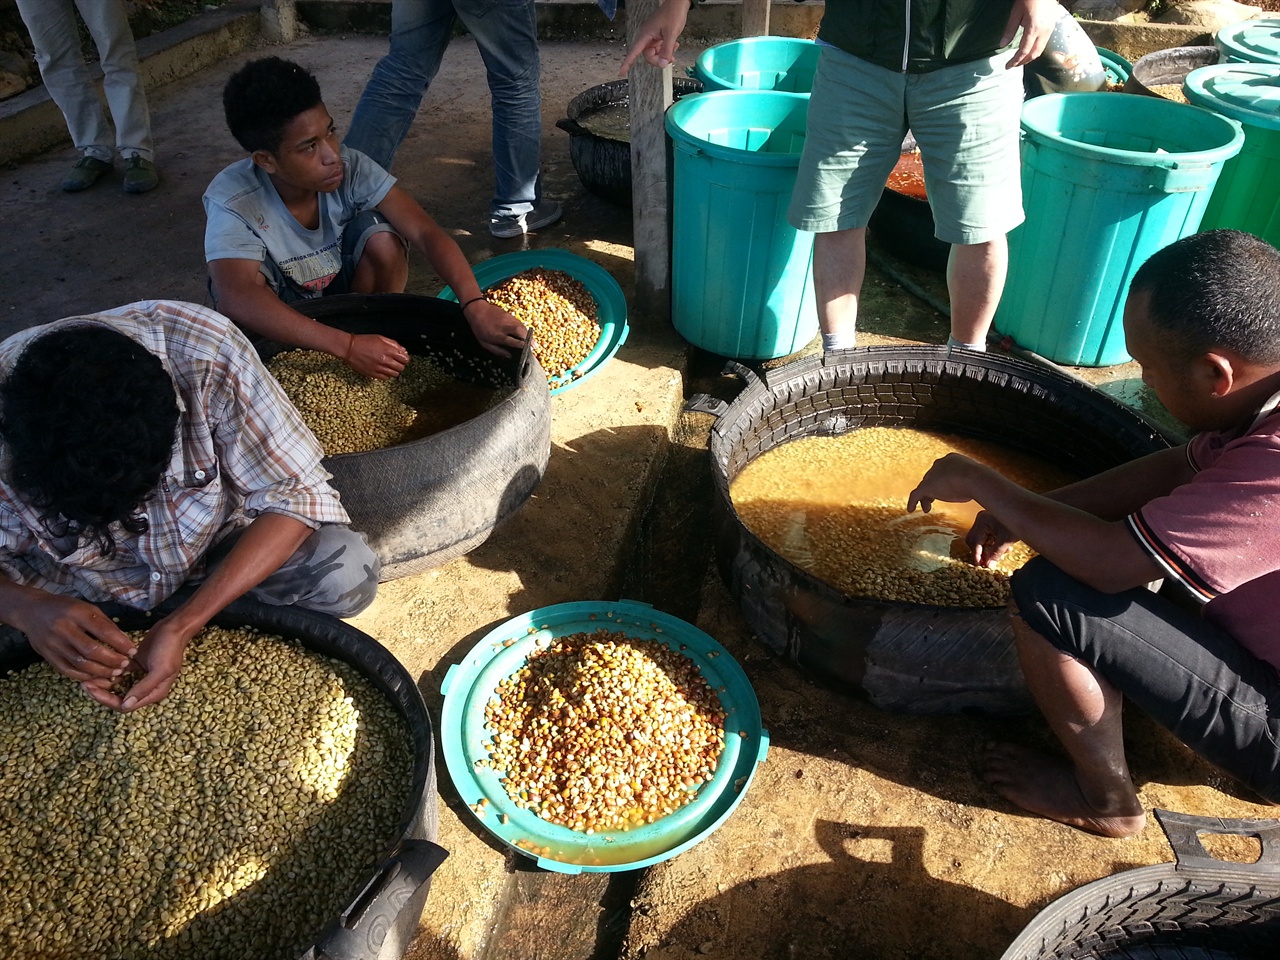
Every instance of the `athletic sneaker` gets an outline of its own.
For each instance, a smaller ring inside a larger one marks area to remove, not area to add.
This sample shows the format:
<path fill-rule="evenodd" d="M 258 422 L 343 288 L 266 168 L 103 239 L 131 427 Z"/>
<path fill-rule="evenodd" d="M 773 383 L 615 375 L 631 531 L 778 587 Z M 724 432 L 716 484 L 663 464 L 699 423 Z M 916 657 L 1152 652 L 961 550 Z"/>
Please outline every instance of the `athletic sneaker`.
<path fill-rule="evenodd" d="M 543 199 L 531 210 L 523 214 L 490 217 L 489 228 L 492 235 L 499 238 L 514 238 L 553 224 L 561 218 L 563 211 L 561 202 Z"/>
<path fill-rule="evenodd" d="M 102 160 L 90 155 L 84 155 L 75 164 L 61 182 L 61 189 L 67 192 L 77 192 L 87 189 L 92 186 L 106 173 L 112 169 L 112 162 Z"/>

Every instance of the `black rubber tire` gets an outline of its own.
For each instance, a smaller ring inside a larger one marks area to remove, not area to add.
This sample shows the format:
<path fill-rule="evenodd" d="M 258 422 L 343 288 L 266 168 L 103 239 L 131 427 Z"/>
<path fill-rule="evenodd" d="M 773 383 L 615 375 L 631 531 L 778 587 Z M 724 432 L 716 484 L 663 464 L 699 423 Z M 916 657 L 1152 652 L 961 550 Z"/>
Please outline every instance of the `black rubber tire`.
<path fill-rule="evenodd" d="M 481 545 L 499 523 L 526 502 L 544 475 L 550 454 L 550 396 L 545 375 L 527 347 L 521 355 L 504 360 L 489 353 L 476 342 L 456 302 L 405 294 L 334 296 L 299 304 L 302 313 L 352 333 L 377 333 L 395 339 L 413 354 L 429 354 L 460 380 L 510 388 L 512 392 L 497 405 L 476 418 L 440 433 L 390 448 L 326 457 L 324 462 L 352 520 L 352 527 L 365 534 L 382 563 L 380 580 L 387 581 L 439 566 Z M 269 342 L 257 345 L 265 359 L 286 348 Z"/>
<path fill-rule="evenodd" d="M 584 116 L 605 106 L 628 102 L 629 82 L 624 78 L 606 82 L 590 88 L 572 98 L 567 106 L 567 117 L 556 124 L 570 134 L 570 159 L 579 179 L 587 190 L 611 203 L 631 209 L 632 187 L 630 141 L 602 136 L 583 127 L 578 121 Z M 703 85 L 699 79 L 677 77 L 672 80 L 673 101 L 689 94 L 701 92 Z"/>
<path fill-rule="evenodd" d="M 716 554 L 721 574 L 756 635 L 771 649 L 839 687 L 864 693 L 883 708 L 922 713 L 974 711 L 1010 714 L 1032 709 L 1014 653 L 1007 615 L 1001 608 L 961 609 L 887 602 L 845 595 L 782 558 L 747 529 L 733 509 L 729 486 L 744 466 L 769 449 L 801 436 L 841 434 L 862 426 L 910 426 L 995 440 L 1084 476 L 1170 445 L 1157 429 L 1132 410 L 1065 374 L 1023 360 L 934 347 L 890 347 L 850 350 L 789 364 L 748 386 L 721 414 L 710 438 Z"/>
<path fill-rule="evenodd" d="M 1217 48 L 1211 45 L 1170 48 L 1154 51 L 1145 55 L 1134 61 L 1132 70 L 1124 85 L 1123 93 L 1161 97 L 1149 88 L 1153 86 L 1167 84 L 1182 84 L 1191 71 L 1200 67 L 1218 63 L 1220 54 Z"/>
<path fill-rule="evenodd" d="M 1153 812 L 1169 840 L 1176 862 L 1132 869 L 1099 879 L 1066 894 L 1044 907 L 1006 949 L 999 960 L 1275 960 L 1280 932 L 1280 820 L 1238 820 L 1203 817 L 1157 809 Z M 1253 837 L 1262 845 L 1258 861 L 1246 864 L 1218 859 L 1203 848 L 1201 833 Z"/>

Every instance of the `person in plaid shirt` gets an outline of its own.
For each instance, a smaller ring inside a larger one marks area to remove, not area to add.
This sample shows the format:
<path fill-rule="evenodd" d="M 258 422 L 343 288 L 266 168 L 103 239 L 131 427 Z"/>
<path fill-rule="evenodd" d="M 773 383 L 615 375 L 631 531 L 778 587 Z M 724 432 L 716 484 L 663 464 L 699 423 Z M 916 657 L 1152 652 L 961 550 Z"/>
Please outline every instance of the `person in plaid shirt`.
<path fill-rule="evenodd" d="M 188 640 L 231 601 L 246 593 L 267 603 L 294 604 L 345 618 L 363 610 L 375 596 L 380 564 L 362 535 L 354 531 L 321 463 L 321 447 L 240 331 L 224 316 L 195 304 L 147 300 L 89 316 L 68 318 L 23 331 L 0 343 L 0 619 L 22 631 L 42 657 L 105 706 L 127 712 L 163 699 L 177 678 Z M 114 601 L 146 611 L 161 605 L 186 584 L 189 588 L 136 646 L 94 603 Z M 146 672 L 123 697 L 111 691 L 116 679 L 139 668 Z"/>

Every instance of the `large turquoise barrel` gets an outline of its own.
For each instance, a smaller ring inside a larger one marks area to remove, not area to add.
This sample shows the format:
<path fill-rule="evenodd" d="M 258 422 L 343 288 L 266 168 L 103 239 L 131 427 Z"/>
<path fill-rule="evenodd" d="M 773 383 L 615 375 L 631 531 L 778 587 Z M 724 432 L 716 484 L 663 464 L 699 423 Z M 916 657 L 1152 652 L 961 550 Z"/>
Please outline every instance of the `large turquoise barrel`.
<path fill-rule="evenodd" d="M 782 357 L 804 347 L 818 332 L 812 281 L 812 234 L 794 229 L 785 219 L 803 145 L 808 95 L 767 91 L 720 91 L 682 98 L 667 111 L 665 123 L 673 144 L 672 257 L 672 316 L 675 329 L 690 343 L 717 354 L 748 360 Z"/>
<path fill-rule="evenodd" d="M 705 91 L 750 89 L 807 93 L 811 91 L 819 53 L 819 45 L 813 40 L 784 37 L 762 36 L 738 39 L 712 46 L 701 53 L 694 64 L 693 76 L 702 81 Z"/>
<path fill-rule="evenodd" d="M 1059 363 L 1103 367 L 1127 361 L 1122 323 L 1123 304 L 1131 276 L 1153 252 L 1196 231 L 1224 162 L 1239 152 L 1245 138 L 1238 123 L 1210 111 L 1154 97 L 1119 94 L 1074 93 L 1046 95 L 1026 102 L 1022 114 L 1022 181 L 1026 222 L 1009 234 L 1009 276 L 995 319 L 995 328 L 1031 350 Z"/>
<path fill-rule="evenodd" d="M 1222 27 L 1215 35 L 1214 42 L 1220 52 L 1221 62 L 1241 63 L 1246 62 L 1280 64 L 1280 18 L 1257 18 Z"/>
<path fill-rule="evenodd" d="M 1191 103 L 1205 107 L 1241 123 L 1245 138 L 1241 152 L 1225 163 L 1201 222 L 1200 229 L 1230 228 L 1249 232 L 1280 248 L 1280 63 L 1224 63 L 1195 70 L 1185 79 L 1184 92 Z"/>

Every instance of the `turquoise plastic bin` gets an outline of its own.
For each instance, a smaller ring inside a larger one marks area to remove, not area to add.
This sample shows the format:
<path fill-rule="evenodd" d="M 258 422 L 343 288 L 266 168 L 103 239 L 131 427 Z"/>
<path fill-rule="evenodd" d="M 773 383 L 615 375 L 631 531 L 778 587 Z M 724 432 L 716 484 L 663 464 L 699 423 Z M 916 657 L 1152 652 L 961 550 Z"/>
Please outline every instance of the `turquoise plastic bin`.
<path fill-rule="evenodd" d="M 1245 138 L 1238 123 L 1209 111 L 1157 98 L 1116 93 L 1106 94 L 1051 94 L 1025 102 L 1022 115 L 1022 184 L 1026 222 L 1009 234 L 1009 275 L 995 319 L 995 328 L 1029 349 L 1061 364 L 1103 366 L 1127 362 L 1122 323 L 1123 304 L 1133 272 L 1154 252 L 1197 229 L 1224 162 L 1239 152 Z"/>
<path fill-rule="evenodd" d="M 440 741 L 449 777 L 481 826 L 512 850 L 536 860 L 541 868 L 560 873 L 613 872 L 643 868 L 671 858 L 706 839 L 725 822 L 744 797 L 757 768 L 768 756 L 769 732 L 763 728 L 757 697 L 744 671 L 725 648 L 699 628 L 641 602 L 622 600 L 560 603 L 518 615 L 492 629 L 472 647 L 461 663 L 450 666 L 443 682 Z M 493 751 L 484 744 L 493 735 L 486 722 L 485 707 L 499 681 L 520 669 L 530 656 L 556 638 L 600 629 L 663 644 L 687 656 L 716 691 L 725 714 L 725 746 L 712 781 L 699 789 L 696 800 L 653 823 L 623 832 L 582 833 L 541 819 L 535 812 L 514 805 L 501 783 L 502 772 L 483 762 Z M 488 805 L 488 814 L 472 806 L 483 797 Z"/>
<path fill-rule="evenodd" d="M 673 141 L 672 274 L 672 313 L 674 328 L 691 344 L 724 356 L 748 359 L 770 359 L 791 354 L 806 345 L 818 332 L 812 281 L 812 234 L 796 230 L 785 219 L 804 139 L 808 95 L 766 91 L 719 91 L 681 99 L 666 112 L 666 128 Z"/>
<path fill-rule="evenodd" d="M 1132 71 L 1132 63 L 1117 53 L 1106 48 L 1098 47 L 1096 49 L 1109 81 L 1113 83 L 1123 84 L 1129 77 Z"/>
<path fill-rule="evenodd" d="M 1280 64 L 1280 18 L 1259 18 L 1241 22 L 1220 29 L 1214 37 L 1214 42 L 1220 52 L 1222 62 L 1242 63 L 1246 62 Z"/>
<path fill-rule="evenodd" d="M 819 53 L 819 46 L 814 40 L 767 36 L 740 39 L 716 45 L 704 51 L 696 60 L 692 75 L 703 82 L 704 91 L 727 90 L 772 90 L 807 94 L 811 91 Z"/>
<path fill-rule="evenodd" d="M 1231 228 L 1251 233 L 1276 246 L 1280 246 L 1280 64 L 1244 63 L 1225 63 L 1194 70 L 1185 80 L 1184 91 L 1189 101 L 1240 122 L 1244 132 L 1244 144 L 1239 154 L 1225 163 L 1202 219 L 1199 229 Z"/>

